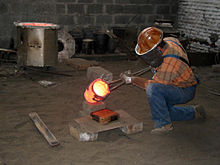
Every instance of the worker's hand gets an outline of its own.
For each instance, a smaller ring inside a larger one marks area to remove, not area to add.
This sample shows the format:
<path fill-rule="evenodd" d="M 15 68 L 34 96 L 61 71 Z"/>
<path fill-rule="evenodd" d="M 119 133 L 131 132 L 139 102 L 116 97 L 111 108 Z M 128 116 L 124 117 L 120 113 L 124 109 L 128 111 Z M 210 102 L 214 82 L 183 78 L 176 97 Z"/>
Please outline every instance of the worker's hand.
<path fill-rule="evenodd" d="M 130 84 L 132 80 L 131 73 L 131 71 L 129 70 L 120 74 L 120 78 L 123 79 L 121 80 L 127 84 Z"/>

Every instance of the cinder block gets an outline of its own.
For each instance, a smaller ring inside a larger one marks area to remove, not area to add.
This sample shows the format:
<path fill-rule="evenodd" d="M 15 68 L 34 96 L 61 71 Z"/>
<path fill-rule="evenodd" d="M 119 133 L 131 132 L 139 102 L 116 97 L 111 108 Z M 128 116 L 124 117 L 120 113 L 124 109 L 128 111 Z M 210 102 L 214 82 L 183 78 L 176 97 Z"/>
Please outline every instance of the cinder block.
<path fill-rule="evenodd" d="M 65 5 L 63 4 L 56 4 L 56 10 L 58 14 L 65 14 Z"/>
<path fill-rule="evenodd" d="M 112 24 L 112 19 L 113 21 L 112 16 L 108 15 L 99 15 L 98 17 L 97 15 L 96 22 L 96 23 L 100 23 L 101 24 L 105 23 Z"/>
<path fill-rule="evenodd" d="M 62 62 L 67 65 L 76 69 L 77 70 L 86 70 L 90 67 L 93 66 L 97 66 L 98 64 L 98 62 L 94 61 L 90 61 L 85 59 L 79 58 L 74 58 L 70 59 L 62 59 Z"/>
<path fill-rule="evenodd" d="M 79 124 L 75 122 L 70 122 L 72 123 L 69 123 L 70 134 L 74 137 L 80 141 L 93 141 L 97 140 L 98 136 L 98 133 L 91 133 L 82 128 L 81 128 Z"/>
<path fill-rule="evenodd" d="M 89 81 L 90 82 L 91 82 L 98 78 L 101 78 L 108 83 L 110 83 L 113 79 L 113 74 L 109 71 L 99 66 L 92 66 L 94 67 L 89 67 L 87 70 L 87 77 Z"/>
<path fill-rule="evenodd" d="M 78 0 L 78 3 L 94 3 L 94 0 Z"/>
<path fill-rule="evenodd" d="M 115 16 L 115 23 L 118 24 L 126 24 L 128 21 L 129 23 L 130 17 L 131 16 L 125 15 L 119 15 Z"/>
<path fill-rule="evenodd" d="M 170 12 L 170 6 L 168 5 L 158 5 L 156 11 L 157 14 L 165 14 Z"/>
<path fill-rule="evenodd" d="M 77 16 L 77 20 L 78 24 L 82 25 L 89 24 L 94 24 L 95 20 L 93 16 L 87 15 L 83 15 L 85 16 Z"/>
<path fill-rule="evenodd" d="M 108 4 L 106 3 L 112 4 L 113 2 L 113 0 L 96 0 L 97 3 L 101 3 L 104 4 L 102 3 Z"/>
<path fill-rule="evenodd" d="M 92 5 L 88 5 L 88 9 L 87 10 L 88 14 L 92 14 L 103 13 L 103 5 L 99 4 L 90 4 Z"/>
<path fill-rule="evenodd" d="M 215 72 L 220 72 L 220 64 L 215 64 L 217 65 L 212 65 L 212 71 Z"/>
<path fill-rule="evenodd" d="M 110 14 L 114 14 L 121 13 L 123 11 L 123 7 L 120 5 L 106 5 L 106 12 Z"/>
<path fill-rule="evenodd" d="M 141 123 L 138 123 L 130 125 L 125 126 L 120 128 L 122 132 L 127 133 L 125 134 L 130 134 L 137 133 L 143 131 L 143 122 L 139 122 Z"/>
<path fill-rule="evenodd" d="M 84 14 L 84 5 L 80 4 L 68 4 L 67 7 L 68 14 L 78 13 L 83 14 Z"/>
<path fill-rule="evenodd" d="M 80 116 L 85 116 L 90 115 L 90 113 L 97 110 L 104 109 L 106 108 L 106 106 L 104 102 L 99 102 L 95 104 L 88 103 L 87 101 L 83 101 L 82 105 L 82 109 L 83 110 L 79 111 Z"/>

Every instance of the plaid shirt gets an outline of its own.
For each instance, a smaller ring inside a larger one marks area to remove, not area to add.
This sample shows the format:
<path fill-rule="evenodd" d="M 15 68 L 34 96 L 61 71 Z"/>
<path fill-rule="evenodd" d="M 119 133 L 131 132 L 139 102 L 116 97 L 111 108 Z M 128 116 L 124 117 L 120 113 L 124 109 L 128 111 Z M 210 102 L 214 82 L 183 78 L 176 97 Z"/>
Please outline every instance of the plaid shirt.
<path fill-rule="evenodd" d="M 148 80 L 141 78 L 134 78 L 132 81 L 133 84 L 143 88 L 145 88 L 148 84 L 153 83 L 159 83 L 167 85 L 172 85 L 177 86 L 183 88 L 189 87 L 194 85 L 197 84 L 196 78 L 195 77 L 191 69 L 186 63 L 179 59 L 174 57 L 167 57 L 163 59 L 163 63 L 157 68 L 155 68 L 156 73 L 154 74 L 153 79 L 154 80 Z M 187 55 L 182 49 L 181 47 L 174 43 L 175 42 L 181 45 L 178 39 L 171 37 L 164 38 L 164 40 L 166 42 L 166 46 L 164 52 L 163 51 L 163 56 L 170 54 L 176 55 L 181 57 L 185 59 L 187 62 L 189 61 Z"/>

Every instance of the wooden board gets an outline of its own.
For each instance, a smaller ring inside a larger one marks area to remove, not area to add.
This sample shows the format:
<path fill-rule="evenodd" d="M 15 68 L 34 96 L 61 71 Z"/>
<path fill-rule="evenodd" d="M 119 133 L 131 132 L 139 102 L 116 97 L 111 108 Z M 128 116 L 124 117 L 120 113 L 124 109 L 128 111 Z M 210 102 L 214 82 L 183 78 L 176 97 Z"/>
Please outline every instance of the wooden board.
<path fill-rule="evenodd" d="M 56 138 L 47 127 L 36 112 L 31 112 L 33 113 L 29 113 L 29 115 L 32 120 L 39 131 L 44 137 L 46 139 L 50 146 L 56 146 L 60 144 L 58 140 Z"/>
<path fill-rule="evenodd" d="M 70 123 L 70 134 L 75 137 L 80 141 L 93 141 L 97 139 L 98 137 L 98 133 L 103 131 L 112 130 L 110 129 L 120 128 L 124 133 L 129 134 L 135 133 L 139 132 L 143 130 L 143 122 L 138 121 L 138 120 L 131 116 L 129 114 L 122 110 L 118 110 L 117 113 L 119 113 L 120 117 L 118 120 L 114 121 L 111 122 L 105 125 L 98 123 L 98 122 L 91 119 L 90 116 L 87 116 L 80 118 L 74 120 L 74 123 Z M 83 138 L 86 137 L 85 139 Z"/>

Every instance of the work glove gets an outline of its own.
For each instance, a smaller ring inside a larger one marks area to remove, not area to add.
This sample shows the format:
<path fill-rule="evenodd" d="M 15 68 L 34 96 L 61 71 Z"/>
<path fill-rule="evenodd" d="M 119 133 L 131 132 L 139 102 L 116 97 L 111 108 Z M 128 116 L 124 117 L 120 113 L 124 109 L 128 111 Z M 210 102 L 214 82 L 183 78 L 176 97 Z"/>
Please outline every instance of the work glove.
<path fill-rule="evenodd" d="M 131 75 L 131 71 L 129 70 L 127 71 L 126 71 L 120 74 L 120 77 L 123 82 L 127 84 L 131 84 L 132 79 Z"/>

